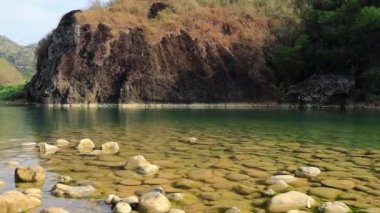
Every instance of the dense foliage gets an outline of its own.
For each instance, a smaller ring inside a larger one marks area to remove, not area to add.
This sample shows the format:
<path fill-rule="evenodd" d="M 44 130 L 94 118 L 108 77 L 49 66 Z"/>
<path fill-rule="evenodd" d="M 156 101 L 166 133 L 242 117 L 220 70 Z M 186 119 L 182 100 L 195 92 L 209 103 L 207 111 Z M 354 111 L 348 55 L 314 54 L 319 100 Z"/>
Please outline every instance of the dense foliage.
<path fill-rule="evenodd" d="M 11 86 L 0 86 L 0 100 L 14 100 L 19 98 L 23 96 L 24 85 L 13 85 Z"/>
<path fill-rule="evenodd" d="M 309 0 L 310 9 L 304 11 L 304 30 L 302 34 L 289 45 L 278 45 L 275 51 L 274 63 L 279 82 L 287 84 L 295 83 L 308 77 L 314 74 L 342 74 L 355 76 L 356 88 L 368 92 L 380 94 L 379 86 L 380 72 L 380 1 L 372 0 Z"/>

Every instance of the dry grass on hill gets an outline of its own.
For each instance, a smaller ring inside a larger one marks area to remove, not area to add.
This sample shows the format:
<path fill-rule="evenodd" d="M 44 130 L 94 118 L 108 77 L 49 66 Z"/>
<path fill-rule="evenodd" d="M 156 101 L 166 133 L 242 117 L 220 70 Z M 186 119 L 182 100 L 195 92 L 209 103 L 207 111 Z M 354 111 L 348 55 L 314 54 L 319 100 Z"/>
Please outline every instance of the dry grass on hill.
<path fill-rule="evenodd" d="M 4 58 L 0 58 L 0 86 L 14 85 L 19 84 L 23 84 L 25 83 L 25 79 L 24 78 L 18 70 L 10 63 L 5 59 Z"/>
<path fill-rule="evenodd" d="M 154 43 L 160 40 L 162 36 L 168 33 L 174 33 L 184 30 L 190 33 L 192 37 L 197 39 L 201 42 L 217 42 L 227 47 L 236 42 L 244 40 L 253 41 L 260 47 L 266 46 L 275 41 L 275 39 L 283 34 L 285 28 L 288 34 L 290 30 L 296 30 L 300 22 L 295 9 L 295 0 L 159 0 L 169 6 L 166 9 L 160 12 L 156 18 L 152 19 L 148 19 L 149 7 L 158 0 L 115 0 L 105 6 L 93 6 L 88 10 L 77 15 L 79 23 L 95 25 L 101 22 L 111 25 L 115 35 L 121 30 L 136 27 L 144 28 L 148 41 Z"/>

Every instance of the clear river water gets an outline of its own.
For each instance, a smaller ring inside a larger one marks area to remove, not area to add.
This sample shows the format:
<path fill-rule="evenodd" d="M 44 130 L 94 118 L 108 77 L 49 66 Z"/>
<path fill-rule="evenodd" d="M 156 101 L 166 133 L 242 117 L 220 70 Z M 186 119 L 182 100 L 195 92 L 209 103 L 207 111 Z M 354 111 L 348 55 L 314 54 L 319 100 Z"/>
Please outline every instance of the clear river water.
<path fill-rule="evenodd" d="M 261 182 L 266 176 L 282 173 L 293 173 L 297 167 L 307 165 L 321 167 L 322 175 L 316 179 L 299 181 L 299 183 L 290 186 L 292 190 L 304 192 L 314 196 L 321 201 L 340 199 L 346 202 L 350 208 L 359 209 L 380 207 L 380 111 L 298 110 L 276 109 L 122 109 L 115 107 L 91 108 L 59 108 L 27 106 L 0 105 L 0 179 L 6 183 L 0 188 L 0 192 L 22 187 L 34 187 L 14 184 L 14 168 L 8 165 L 8 161 L 16 161 L 24 165 L 40 165 L 47 170 L 47 179 L 41 187 L 43 191 L 42 207 L 58 206 L 74 212 L 112 212 L 101 200 L 108 194 L 113 193 L 123 197 L 135 194 L 139 194 L 153 186 L 163 186 L 168 193 L 175 192 L 183 193 L 186 199 L 182 202 L 176 202 L 172 205 L 190 212 L 219 212 L 226 208 L 234 206 L 238 207 L 244 212 L 251 212 L 266 208 L 268 198 L 262 192 L 267 186 Z M 42 155 L 33 147 L 21 146 L 26 142 L 47 142 L 53 144 L 60 137 L 75 144 L 84 138 L 90 138 L 98 146 L 105 142 L 112 141 L 119 143 L 121 149 L 119 155 L 105 156 L 87 156 L 79 155 L 73 146 L 62 148 L 55 154 L 47 156 Z M 88 199 L 65 199 L 51 196 L 49 191 L 60 175 L 67 175 L 80 182 L 88 182 L 98 190 L 93 197 Z M 122 165 L 130 156 L 143 155 L 149 161 L 161 167 L 159 173 L 152 177 L 134 176 L 122 169 Z M 355 183 L 356 188 L 340 189 L 342 193 L 334 199 L 317 193 L 310 193 L 313 188 L 325 186 L 322 181 L 332 179 L 347 179 Z M 196 144 L 187 143 L 190 137 L 199 138 Z"/>

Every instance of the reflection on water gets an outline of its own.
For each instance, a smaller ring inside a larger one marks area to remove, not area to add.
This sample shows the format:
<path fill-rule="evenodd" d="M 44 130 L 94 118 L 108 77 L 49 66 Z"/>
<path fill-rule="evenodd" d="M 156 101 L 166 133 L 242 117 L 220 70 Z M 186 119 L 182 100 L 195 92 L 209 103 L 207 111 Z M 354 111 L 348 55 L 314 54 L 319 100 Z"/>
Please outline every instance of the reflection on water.
<path fill-rule="evenodd" d="M 16 160 L 24 164 L 40 164 L 49 171 L 48 179 L 43 187 L 44 193 L 43 206 L 60 206 L 80 212 L 82 211 L 103 212 L 109 207 L 92 202 L 60 199 L 50 197 L 49 190 L 56 181 L 59 174 L 68 175 L 79 181 L 90 181 L 98 190 L 99 195 L 113 193 L 123 196 L 131 195 L 138 191 L 145 190 L 159 182 L 169 192 L 179 191 L 188 194 L 194 202 L 176 205 L 190 212 L 213 212 L 222 206 L 236 206 L 249 212 L 255 207 L 261 207 L 267 198 L 259 196 L 262 186 L 256 172 L 272 175 L 284 170 L 293 171 L 297 166 L 308 165 L 317 166 L 327 171 L 319 179 L 305 185 L 293 186 L 295 190 L 306 192 L 313 187 L 320 186 L 320 181 L 345 175 L 357 184 L 372 186 L 380 186 L 377 170 L 379 159 L 380 139 L 380 112 L 372 111 L 343 111 L 254 110 L 138 110 L 111 108 L 68 109 L 60 108 L 0 106 L 0 161 Z M 40 158 L 35 149 L 27 149 L 20 146 L 21 142 L 53 142 L 60 137 L 76 142 L 83 138 L 91 138 L 98 146 L 107 141 L 117 141 L 121 147 L 121 153 L 116 156 L 101 156 L 95 157 L 81 156 L 72 148 L 62 149 L 52 156 Z M 160 173 L 154 177 L 132 177 L 118 167 L 128 158 L 141 153 L 150 161 L 160 166 Z M 184 190 L 176 185 L 182 179 L 188 177 L 188 173 L 198 169 L 213 169 L 215 176 L 199 182 L 200 186 Z M 376 206 L 378 195 L 372 187 L 370 192 L 354 191 L 350 192 L 366 199 L 355 205 L 364 204 Z M 1 192 L 14 188 L 12 168 L 2 168 L 0 176 L 7 184 L 4 188 L 0 188 Z M 184 143 L 180 140 L 190 137 L 199 137 L 199 143 L 194 145 Z M 125 186 L 125 179 L 135 179 L 139 184 L 135 186 Z M 256 193 L 247 194 L 247 185 L 251 191 Z"/>
<path fill-rule="evenodd" d="M 0 111 L 0 140 L 19 139 L 19 138 L 40 141 L 55 139 L 70 132 L 73 134 L 71 139 L 78 139 L 75 134 L 79 133 L 91 135 L 96 134 L 103 140 L 117 140 L 116 134 L 122 136 L 141 128 L 154 132 L 155 131 L 174 131 L 183 133 L 186 138 L 190 133 L 205 134 L 209 131 L 213 131 L 229 137 L 233 134 L 237 136 L 247 136 L 276 141 L 332 144 L 340 146 L 359 147 L 380 147 L 379 137 L 380 133 L 380 112 L 372 111 L 321 111 L 257 110 L 169 110 L 165 109 L 159 110 L 130 110 L 114 108 L 66 109 L 38 107 L 19 107 L 1 106 Z M 110 131 L 114 131 L 114 135 L 102 134 Z M 1 144 L 6 146 L 10 144 Z"/>

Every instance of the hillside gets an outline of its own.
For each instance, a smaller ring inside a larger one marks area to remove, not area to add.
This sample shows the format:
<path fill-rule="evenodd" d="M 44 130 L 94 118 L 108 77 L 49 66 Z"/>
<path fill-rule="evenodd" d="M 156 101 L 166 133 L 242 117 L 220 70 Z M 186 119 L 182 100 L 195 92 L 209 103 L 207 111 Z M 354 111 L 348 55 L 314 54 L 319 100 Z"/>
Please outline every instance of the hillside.
<path fill-rule="evenodd" d="M 36 60 L 34 54 L 36 46 L 37 45 L 21 46 L 4 36 L 0 36 L 0 57 L 7 59 L 10 63 L 14 65 L 19 72 L 23 75 L 25 79 L 30 79 L 35 73 L 35 68 Z"/>
<path fill-rule="evenodd" d="M 25 83 L 25 79 L 15 67 L 5 59 L 0 57 L 0 86 L 14 85 L 23 84 Z"/>
<path fill-rule="evenodd" d="M 106 5 L 96 5 L 85 11 L 72 11 L 64 16 L 55 30 L 40 42 L 37 51 L 37 73 L 27 87 L 27 96 L 30 101 L 49 103 L 119 103 L 142 102 L 181 103 L 204 102 L 208 103 L 225 102 L 246 102 L 281 101 L 305 104 L 309 103 L 326 104 L 344 104 L 348 101 L 377 101 L 379 94 L 379 48 L 380 10 L 377 1 L 355 0 L 340 1 L 328 0 L 313 0 L 309 1 L 289 0 L 233 0 L 163 0 L 159 2 L 151 0 L 115 0 Z"/>

